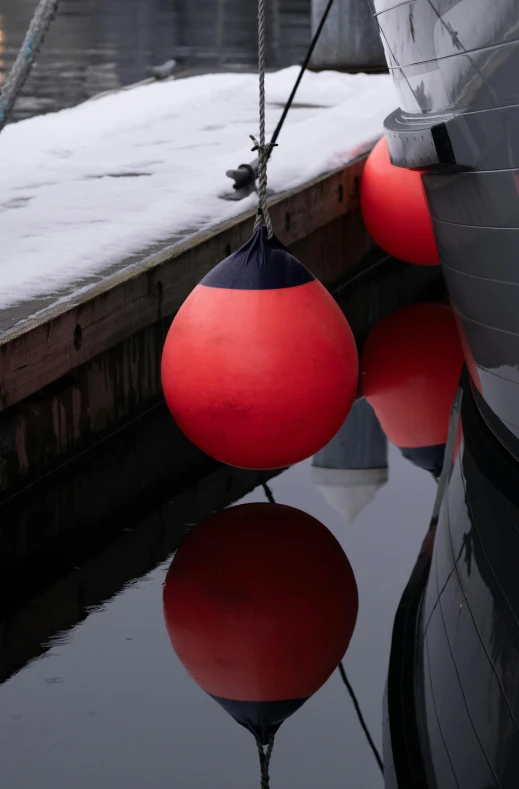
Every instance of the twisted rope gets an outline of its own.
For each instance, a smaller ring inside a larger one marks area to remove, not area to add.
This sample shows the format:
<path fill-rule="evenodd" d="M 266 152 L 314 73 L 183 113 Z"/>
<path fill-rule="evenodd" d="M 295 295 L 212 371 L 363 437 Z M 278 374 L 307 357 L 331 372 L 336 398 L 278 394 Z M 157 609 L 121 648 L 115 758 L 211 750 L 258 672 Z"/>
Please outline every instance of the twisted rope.
<path fill-rule="evenodd" d="M 261 789 L 269 789 L 270 783 L 269 770 L 270 762 L 274 745 L 274 736 L 271 734 L 267 748 L 265 750 L 263 745 L 258 740 L 257 743 L 261 772 Z"/>
<path fill-rule="evenodd" d="M 338 666 L 340 675 L 347 689 L 354 706 L 359 722 L 374 756 L 378 766 L 383 775 L 384 772 L 383 761 L 370 733 L 364 718 L 354 690 L 349 681 L 345 671 L 342 661 Z"/>
<path fill-rule="evenodd" d="M 258 180 L 259 208 L 254 227 L 255 231 L 262 223 L 266 224 L 269 239 L 274 235 L 267 202 L 267 163 L 274 143 L 266 143 L 265 122 L 265 75 L 266 63 L 265 6 L 265 0 L 258 0 L 258 53 L 259 87 L 259 114 L 260 128 L 259 141 L 251 134 L 251 138 L 255 144 L 251 151 L 258 151 Z"/>
<path fill-rule="evenodd" d="M 265 495 L 269 503 L 274 504 L 276 503 L 271 489 L 270 488 L 267 483 L 262 483 L 262 486 L 265 493 Z"/>
<path fill-rule="evenodd" d="M 52 21 L 58 8 L 59 0 L 40 0 L 31 22 L 22 46 L 0 94 L 0 130 L 2 130 L 30 72 Z"/>

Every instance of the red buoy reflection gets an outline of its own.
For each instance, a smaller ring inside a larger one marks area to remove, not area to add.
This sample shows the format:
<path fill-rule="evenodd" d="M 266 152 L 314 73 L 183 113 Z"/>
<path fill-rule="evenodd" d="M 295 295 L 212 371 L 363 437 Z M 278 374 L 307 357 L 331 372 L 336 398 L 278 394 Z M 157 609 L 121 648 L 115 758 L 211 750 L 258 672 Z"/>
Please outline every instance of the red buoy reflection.
<path fill-rule="evenodd" d="M 164 615 L 171 642 L 180 660 L 200 687 L 214 698 L 241 724 L 247 727 L 261 744 L 267 744 L 283 721 L 296 710 L 326 682 L 344 656 L 354 630 L 358 608 L 357 587 L 351 566 L 339 543 L 325 526 L 309 515 L 296 509 L 276 504 L 254 503 L 229 508 L 210 517 L 189 535 L 172 562 L 164 587 Z"/>
<path fill-rule="evenodd" d="M 362 391 L 373 408 L 387 437 L 415 464 L 438 475 L 441 470 L 452 404 L 459 381 L 463 363 L 463 353 L 452 308 L 437 303 L 420 303 L 407 306 L 391 314 L 375 325 L 365 343 L 362 358 Z"/>

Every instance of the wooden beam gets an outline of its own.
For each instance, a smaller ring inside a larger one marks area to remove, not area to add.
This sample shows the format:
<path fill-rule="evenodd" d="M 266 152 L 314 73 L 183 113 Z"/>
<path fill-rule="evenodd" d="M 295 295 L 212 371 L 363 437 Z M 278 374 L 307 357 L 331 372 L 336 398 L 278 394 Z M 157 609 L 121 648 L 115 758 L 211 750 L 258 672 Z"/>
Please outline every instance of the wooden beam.
<path fill-rule="evenodd" d="M 0 412 L 18 403 L 140 331 L 174 315 L 194 286 L 215 264 L 242 245 L 251 234 L 255 212 L 250 212 L 207 233 L 195 234 L 184 241 L 144 258 L 136 264 L 115 274 L 64 305 L 50 309 L 36 319 L 28 321 L 19 328 L 8 331 L 0 338 Z M 271 214 L 278 237 L 287 245 L 294 245 L 326 225 L 358 209 L 360 177 L 366 157 L 360 157 L 343 168 L 316 179 L 307 185 L 280 196 L 272 203 Z M 326 285 L 332 285 L 329 275 L 336 276 L 336 270 L 331 271 L 326 261 L 316 259 L 307 263 Z"/>

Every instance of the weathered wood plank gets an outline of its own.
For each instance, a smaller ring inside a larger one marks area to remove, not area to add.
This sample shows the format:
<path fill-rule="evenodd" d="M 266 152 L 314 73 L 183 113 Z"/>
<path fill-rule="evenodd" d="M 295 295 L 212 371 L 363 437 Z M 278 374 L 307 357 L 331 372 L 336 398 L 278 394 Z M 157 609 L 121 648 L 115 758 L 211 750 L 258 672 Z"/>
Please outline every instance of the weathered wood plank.
<path fill-rule="evenodd" d="M 19 402 L 138 332 L 174 314 L 200 278 L 220 260 L 245 242 L 252 229 L 255 214 L 251 212 L 206 234 L 197 234 L 114 275 L 75 299 L 25 324 L 19 329 L 6 332 L 0 339 L 0 412 Z M 342 169 L 317 179 L 305 187 L 280 196 L 272 203 L 271 214 L 278 236 L 287 245 L 295 244 L 322 227 L 358 208 L 358 186 L 365 159 L 359 158 Z M 309 262 L 313 270 L 326 284 L 330 284 L 327 261 L 317 258 Z"/>
<path fill-rule="evenodd" d="M 142 413 L 161 398 L 160 364 L 163 344 L 172 316 L 166 315 L 91 359 L 42 389 L 0 413 L 0 501 L 62 463 Z M 321 274 L 325 282 L 337 284 L 361 266 L 373 244 L 363 224 L 359 211 L 355 210 L 315 231 L 291 247 L 302 262 L 310 267 L 318 260 Z"/>

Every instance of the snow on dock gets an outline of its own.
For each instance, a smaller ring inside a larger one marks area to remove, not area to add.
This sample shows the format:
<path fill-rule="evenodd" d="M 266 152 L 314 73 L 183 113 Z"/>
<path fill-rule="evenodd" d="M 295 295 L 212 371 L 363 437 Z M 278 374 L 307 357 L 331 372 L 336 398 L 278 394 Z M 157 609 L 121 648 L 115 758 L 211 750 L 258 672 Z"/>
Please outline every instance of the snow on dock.
<path fill-rule="evenodd" d="M 42 309 L 69 297 L 75 290 L 95 284 L 107 274 L 124 267 L 160 243 L 170 243 L 252 209 L 256 197 L 237 202 L 226 202 L 218 196 L 233 189 L 225 172 L 253 159 L 249 134 L 257 134 L 257 76 L 253 74 L 213 74 L 139 86 L 90 100 L 75 108 L 19 122 L 6 127 L 0 137 L 0 333 Z M 398 104 L 390 75 L 343 74 L 326 72 L 305 75 L 269 166 L 269 188 L 278 193 L 291 189 L 346 163 L 381 135 L 383 118 Z M 297 66 L 267 76 L 267 131 L 272 133 L 298 72 Z"/>

